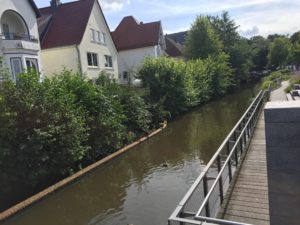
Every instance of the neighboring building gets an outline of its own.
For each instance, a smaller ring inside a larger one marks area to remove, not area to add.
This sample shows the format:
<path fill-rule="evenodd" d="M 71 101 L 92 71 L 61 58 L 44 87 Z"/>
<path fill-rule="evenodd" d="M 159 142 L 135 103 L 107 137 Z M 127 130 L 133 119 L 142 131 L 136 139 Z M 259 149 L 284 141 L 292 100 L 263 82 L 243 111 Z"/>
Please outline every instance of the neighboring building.
<path fill-rule="evenodd" d="M 184 32 L 180 32 L 171 34 L 167 34 L 166 37 L 167 37 L 175 41 L 175 42 L 180 44 L 183 45 L 185 41 L 186 37 L 188 31 L 182 31 Z"/>
<path fill-rule="evenodd" d="M 42 66 L 40 58 L 40 48 L 37 22 L 36 17 L 40 17 L 40 13 L 33 0 L 1 0 L 0 15 L 0 32 L 1 36 L 0 41 L 0 55 L 11 72 L 13 80 L 17 75 L 25 70 L 33 68 L 40 73 L 42 70 Z"/>
<path fill-rule="evenodd" d="M 176 42 L 172 39 L 166 36 L 165 35 L 166 47 L 166 52 L 169 57 L 178 58 L 178 59 L 183 58 L 184 58 L 183 49 L 183 45 L 180 45 L 182 44 Z"/>
<path fill-rule="evenodd" d="M 105 71 L 116 79 L 118 78 L 117 50 L 111 37 L 109 29 L 101 8 L 97 0 L 81 0 L 63 4 L 58 0 L 51 0 L 51 6 L 40 9 L 42 16 L 38 21 L 42 50 L 42 57 L 44 68 L 44 72 L 46 76 L 50 76 L 61 71 L 65 68 L 71 70 L 76 71 L 92 79 L 97 77 L 101 71 Z"/>
<path fill-rule="evenodd" d="M 165 54 L 166 45 L 161 24 L 160 20 L 156 22 L 146 23 L 139 22 L 132 16 L 124 17 L 114 32 L 111 33 L 119 53 L 118 61 L 119 63 L 119 82 L 122 84 L 134 83 L 135 78 L 133 77 L 136 73 L 138 68 L 142 63 L 146 57 L 158 57 Z"/>

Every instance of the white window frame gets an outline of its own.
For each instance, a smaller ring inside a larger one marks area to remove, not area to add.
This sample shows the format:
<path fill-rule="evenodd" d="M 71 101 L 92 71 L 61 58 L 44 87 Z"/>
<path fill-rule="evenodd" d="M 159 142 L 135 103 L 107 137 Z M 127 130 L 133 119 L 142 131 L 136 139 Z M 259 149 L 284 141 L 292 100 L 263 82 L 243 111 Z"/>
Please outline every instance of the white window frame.
<path fill-rule="evenodd" d="M 100 42 L 103 44 L 106 44 L 106 36 L 104 32 L 101 32 Z"/>
<path fill-rule="evenodd" d="M 91 40 L 92 42 L 96 42 L 96 37 L 95 30 L 91 28 L 90 30 L 91 32 Z"/>
<path fill-rule="evenodd" d="M 99 68 L 99 65 L 98 54 L 93 52 L 87 52 L 87 61 L 88 67 L 95 68 Z M 91 66 L 89 63 L 89 54 L 91 58 Z"/>
<path fill-rule="evenodd" d="M 111 55 L 104 55 L 105 61 L 105 68 L 113 68 L 113 60 Z"/>

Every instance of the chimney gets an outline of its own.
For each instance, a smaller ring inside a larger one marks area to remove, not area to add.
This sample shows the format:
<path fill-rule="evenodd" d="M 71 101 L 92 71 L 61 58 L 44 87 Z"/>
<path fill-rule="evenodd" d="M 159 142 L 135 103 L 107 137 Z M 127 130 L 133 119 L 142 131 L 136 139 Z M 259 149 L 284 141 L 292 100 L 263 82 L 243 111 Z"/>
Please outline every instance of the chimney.
<path fill-rule="evenodd" d="M 50 3 L 51 7 L 53 12 L 55 12 L 60 4 L 61 4 L 60 0 L 51 0 Z"/>

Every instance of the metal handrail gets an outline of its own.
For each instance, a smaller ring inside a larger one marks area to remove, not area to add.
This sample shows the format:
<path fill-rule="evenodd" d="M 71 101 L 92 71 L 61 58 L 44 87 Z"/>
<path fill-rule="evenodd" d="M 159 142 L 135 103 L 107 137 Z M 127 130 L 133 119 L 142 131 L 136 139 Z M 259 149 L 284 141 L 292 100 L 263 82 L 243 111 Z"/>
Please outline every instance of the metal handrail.
<path fill-rule="evenodd" d="M 251 120 L 254 116 L 254 113 L 257 112 L 258 107 L 261 101 L 264 97 L 264 95 L 261 95 L 259 102 L 255 107 L 255 108 L 249 119 L 241 132 L 234 145 L 224 164 L 210 189 L 210 190 L 204 200 L 197 213 L 196 214 L 195 219 L 203 220 L 211 222 L 217 222 L 224 224 L 228 224 L 226 220 L 212 219 L 212 218 L 200 216 L 201 213 L 208 201 L 214 189 L 219 182 L 220 179 L 225 169 L 232 157 L 236 150 L 238 145 L 242 138 L 251 121 Z M 232 220 L 231 223 L 229 224 L 232 224 Z"/>
<path fill-rule="evenodd" d="M 182 214 L 186 214 L 182 209 L 187 203 L 190 199 L 199 186 L 202 181 L 203 183 L 204 195 L 204 199 L 200 207 L 196 213 L 188 213 L 190 217 L 193 216 L 195 220 L 188 219 L 189 224 L 198 224 L 190 222 L 193 221 L 195 222 L 201 220 L 201 221 L 212 222 L 222 224 L 230 224 L 234 225 L 241 224 L 236 222 L 211 218 L 210 213 L 209 204 L 209 200 L 214 190 L 217 186 L 219 184 L 220 193 L 219 194 L 221 204 L 224 198 L 222 178 L 223 173 L 228 166 L 229 183 L 232 179 L 231 162 L 233 156 L 235 156 L 236 166 L 238 165 L 239 159 L 237 153 L 238 145 L 242 146 L 241 147 L 241 154 L 240 158 L 242 157 L 242 153 L 246 151 L 242 150 L 247 147 L 247 139 L 248 143 L 255 124 L 258 118 L 258 113 L 261 107 L 264 97 L 269 94 L 270 86 L 267 91 L 261 90 L 252 103 L 222 143 L 214 155 L 188 191 L 179 204 L 169 219 L 169 221 L 177 221 L 183 224 L 186 219 L 179 216 Z M 208 180 L 207 174 L 209 170 L 216 161 L 218 165 L 218 172 L 217 177 L 213 178 L 215 180 L 209 190 L 208 189 L 207 178 Z M 228 154 L 224 163 L 222 167 L 220 162 L 221 154 L 226 146 L 227 145 Z M 229 147 L 232 137 L 234 137 L 234 144 L 232 148 Z M 204 209 L 206 216 L 200 216 L 200 215 Z M 238 137 L 236 137 L 236 132 L 240 133 Z"/>

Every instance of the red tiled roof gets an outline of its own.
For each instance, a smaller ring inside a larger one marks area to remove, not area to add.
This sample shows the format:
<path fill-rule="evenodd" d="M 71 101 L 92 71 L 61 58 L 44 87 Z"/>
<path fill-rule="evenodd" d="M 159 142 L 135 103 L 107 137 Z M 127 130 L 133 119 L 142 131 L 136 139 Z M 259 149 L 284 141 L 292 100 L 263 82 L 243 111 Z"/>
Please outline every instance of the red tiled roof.
<path fill-rule="evenodd" d="M 124 17 L 114 32 L 111 33 L 116 46 L 118 51 L 138 48 L 152 46 L 159 44 L 159 37 L 161 26 L 160 21 L 148 23 L 138 23 L 133 16 Z"/>
<path fill-rule="evenodd" d="M 173 39 L 169 38 L 167 36 L 165 37 L 166 43 L 166 52 L 169 56 L 174 57 L 179 57 L 183 56 L 183 46 L 180 44 L 175 42 Z"/>
<path fill-rule="evenodd" d="M 39 28 L 42 29 L 47 29 L 47 31 L 44 30 L 40 31 L 40 34 L 44 32 L 46 33 L 42 36 L 41 45 L 42 49 L 79 44 L 80 44 L 84 34 L 95 0 L 79 0 L 81 1 L 69 2 L 71 3 L 60 4 L 55 12 L 52 11 L 51 7 L 41 8 L 40 10 L 42 17 L 38 22 L 40 26 Z M 45 19 L 49 23 L 47 28 L 44 27 Z M 52 18 L 50 18 L 52 14 Z"/>

